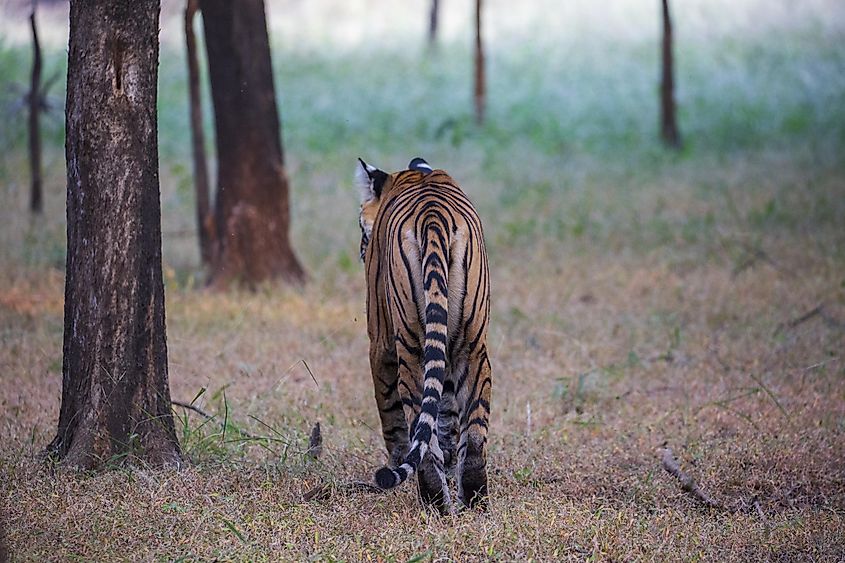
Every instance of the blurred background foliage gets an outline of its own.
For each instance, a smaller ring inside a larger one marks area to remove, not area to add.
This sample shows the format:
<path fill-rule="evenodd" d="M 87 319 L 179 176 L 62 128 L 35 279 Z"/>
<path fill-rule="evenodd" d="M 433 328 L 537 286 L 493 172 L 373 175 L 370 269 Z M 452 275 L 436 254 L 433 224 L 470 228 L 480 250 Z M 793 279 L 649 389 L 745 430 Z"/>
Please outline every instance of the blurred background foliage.
<path fill-rule="evenodd" d="M 479 127 L 471 118 L 473 2 L 443 0 L 436 47 L 426 44 L 428 2 L 276 0 L 267 3 L 273 61 L 287 168 L 292 182 L 293 244 L 309 271 L 327 282 L 357 274 L 357 195 L 350 185 L 351 170 L 359 155 L 387 170 L 399 169 L 416 154 L 453 173 L 480 208 L 493 256 L 540 256 L 561 246 L 572 251 L 649 252 L 659 248 L 671 259 L 708 259 L 712 245 L 727 233 L 748 240 L 791 233 L 809 233 L 838 258 L 843 258 L 841 228 L 845 221 L 845 40 L 845 7 L 838 1 L 688 0 L 673 2 L 677 95 L 684 148 L 680 153 L 665 150 L 658 140 L 659 4 L 650 0 L 622 0 L 612 3 L 489 0 L 484 15 L 488 83 L 487 120 Z M 45 60 L 44 78 L 56 80 L 48 93 L 53 110 L 44 118 L 46 215 L 34 225 L 25 212 L 28 184 L 25 105 L 31 50 L 26 22 L 30 3 L 9 1 L 0 7 L 0 190 L 5 203 L 0 211 L 0 259 L 6 267 L 64 267 L 64 218 L 63 98 L 66 68 L 67 8 L 63 2 L 42 2 L 39 15 Z M 159 128 L 165 262 L 174 279 L 193 284 L 198 278 L 181 2 L 163 2 L 159 99 Z M 214 133 L 207 78 L 202 78 L 207 132 Z"/>

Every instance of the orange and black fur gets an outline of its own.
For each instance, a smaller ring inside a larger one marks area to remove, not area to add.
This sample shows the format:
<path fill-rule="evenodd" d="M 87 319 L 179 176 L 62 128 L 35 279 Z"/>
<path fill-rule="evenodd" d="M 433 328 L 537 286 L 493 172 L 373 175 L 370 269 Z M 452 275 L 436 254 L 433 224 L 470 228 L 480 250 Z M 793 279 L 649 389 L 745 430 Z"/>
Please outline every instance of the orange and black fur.
<path fill-rule="evenodd" d="M 362 231 L 361 256 L 364 261 L 368 288 L 367 304 L 370 362 L 384 439 L 393 467 L 382 467 L 376 474 L 376 483 L 383 489 L 395 487 L 417 472 L 420 498 L 446 512 L 454 510 L 446 475 L 454 473 L 460 502 L 467 507 L 482 503 L 487 499 L 487 437 L 491 390 L 491 370 L 486 340 L 489 317 L 489 273 L 481 223 L 469 200 L 446 171 L 432 169 L 424 160 L 417 158 L 410 162 L 409 169 L 388 174 L 361 161 L 355 174 L 362 196 L 360 223 Z"/>

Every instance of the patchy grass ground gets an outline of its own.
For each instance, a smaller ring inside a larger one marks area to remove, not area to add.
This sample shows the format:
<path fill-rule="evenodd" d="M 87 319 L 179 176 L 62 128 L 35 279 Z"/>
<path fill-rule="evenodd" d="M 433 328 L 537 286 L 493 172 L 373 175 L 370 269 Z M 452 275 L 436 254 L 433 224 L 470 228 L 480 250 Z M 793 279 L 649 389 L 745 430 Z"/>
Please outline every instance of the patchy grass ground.
<path fill-rule="evenodd" d="M 171 378 L 174 397 L 188 402 L 205 387 L 197 403 L 217 418 L 209 424 L 193 413 L 180 421 L 182 445 L 193 465 L 178 473 L 123 469 L 96 475 L 52 474 L 34 457 L 50 438 L 60 393 L 61 275 L 18 280 L 3 296 L 2 368 L 14 384 L 3 386 L 3 501 L 11 546 L 22 559 L 71 558 L 98 560 L 131 554 L 131 558 L 340 559 L 478 558 L 717 559 L 839 560 L 845 552 L 845 406 L 843 267 L 819 255 L 807 256 L 797 244 L 791 249 L 764 248 L 775 266 L 762 259 L 735 275 L 730 259 L 680 267 L 658 256 L 578 255 L 563 251 L 553 263 L 547 255 L 532 255 L 528 273 L 521 260 L 500 260 L 493 280 L 496 293 L 492 339 L 495 379 L 491 456 L 492 501 L 489 512 L 440 518 L 422 511 L 410 486 L 382 495 L 338 489 L 326 499 L 305 502 L 302 495 L 323 478 L 338 484 L 367 477 L 384 460 L 367 371 L 360 281 L 353 274 L 328 291 L 318 281 L 302 291 L 272 290 L 254 295 L 214 295 L 171 288 L 168 301 Z M 734 514 L 705 509 L 683 494 L 660 466 L 654 450 L 665 442 L 708 492 L 738 509 Z M 316 463 L 303 456 L 312 423 L 321 421 L 325 452 Z M 788 323 L 823 302 L 823 312 L 793 327 Z M 218 423 L 229 420 L 225 437 Z"/>
<path fill-rule="evenodd" d="M 680 155 L 666 154 L 655 142 L 655 10 L 635 0 L 608 9 L 569 8 L 548 22 L 542 10 L 492 17 L 490 122 L 481 130 L 471 126 L 465 46 L 454 22 L 436 62 L 421 63 L 420 40 L 405 46 L 418 17 L 399 17 L 384 46 L 357 35 L 352 7 L 335 29 L 323 29 L 317 3 L 279 2 L 308 25 L 295 25 L 277 13 L 273 24 L 288 163 L 293 183 L 294 242 L 312 276 L 305 289 L 268 287 L 254 294 L 210 294 L 199 289 L 189 173 L 184 83 L 176 8 L 165 6 L 161 84 L 162 189 L 171 388 L 174 399 L 198 404 L 213 420 L 177 407 L 179 436 L 189 465 L 178 473 L 119 466 L 108 472 L 82 475 L 45 467 L 37 457 L 55 430 L 60 394 L 64 244 L 61 118 L 46 122 L 47 212 L 42 222 L 27 218 L 25 140 L 17 117 L 0 131 L 0 393 L 0 516 L 15 560 L 625 560 L 842 560 L 845 556 L 845 168 L 845 57 L 842 10 L 833 2 L 732 2 L 735 19 L 716 18 L 712 1 L 678 6 L 681 124 L 689 145 Z M 490 510 L 441 519 L 420 508 L 412 485 L 384 495 L 351 489 L 345 483 L 369 478 L 385 458 L 368 374 L 363 277 L 357 258 L 356 200 L 348 181 L 357 155 L 389 168 L 402 166 L 417 152 L 454 173 L 475 201 L 485 223 L 491 258 L 493 317 L 490 336 L 494 374 Z M 661 466 L 655 450 L 667 443 L 684 469 L 731 511 L 707 509 L 683 493 Z M 0 46 L 0 69 L 9 82 L 25 82 L 26 49 L 11 32 Z M 325 451 L 317 461 L 304 455 L 311 427 L 321 422 Z M 63 69 L 60 41 L 48 51 L 48 69 Z M 325 481 L 330 493 L 307 502 L 304 494 Z M 469 15 L 450 7 L 453 22 Z M 323 39 L 337 50 L 327 56 Z"/>

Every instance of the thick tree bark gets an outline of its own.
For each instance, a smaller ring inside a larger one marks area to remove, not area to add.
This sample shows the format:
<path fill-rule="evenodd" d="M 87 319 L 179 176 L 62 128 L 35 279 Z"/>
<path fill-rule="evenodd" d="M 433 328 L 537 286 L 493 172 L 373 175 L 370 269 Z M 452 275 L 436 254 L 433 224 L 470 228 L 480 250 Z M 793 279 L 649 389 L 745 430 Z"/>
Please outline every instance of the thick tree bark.
<path fill-rule="evenodd" d="M 35 214 L 40 214 L 43 209 L 41 163 L 41 148 L 39 118 L 42 98 L 41 81 L 42 59 L 36 21 L 36 9 L 37 3 L 34 3 L 32 12 L 30 16 L 30 21 L 33 40 L 33 59 L 29 97 L 29 118 L 28 122 L 29 136 L 29 148 L 31 179 L 30 211 Z"/>
<path fill-rule="evenodd" d="M 218 164 L 218 187 L 214 210 L 215 246 L 210 285 L 221 288 L 237 282 L 250 287 L 260 282 L 280 277 L 293 281 L 304 280 L 304 272 L 291 247 L 289 237 L 288 183 L 285 171 L 263 0 L 200 0 L 206 39 L 215 121 Z"/>
<path fill-rule="evenodd" d="M 672 24 L 669 9 L 668 0 L 662 0 L 662 19 L 663 27 L 662 50 L 662 75 L 660 91 L 661 101 L 661 136 L 664 143 L 669 146 L 675 148 L 681 148 L 681 139 L 676 118 L 676 103 L 674 95 L 674 73 Z"/>
<path fill-rule="evenodd" d="M 480 124 L 484 121 L 486 105 L 485 67 L 482 37 L 482 0 L 476 0 L 476 7 L 475 22 L 476 26 L 475 45 L 475 56 L 474 60 L 475 64 L 474 83 L 474 105 L 476 122 Z"/>
<path fill-rule="evenodd" d="M 431 5 L 429 19 L 428 42 L 430 48 L 434 48 L 436 45 L 438 27 L 439 11 L 439 0 L 431 0 Z"/>
<path fill-rule="evenodd" d="M 68 465 L 83 468 L 100 467 L 129 455 L 155 465 L 180 463 L 180 451 L 174 429 L 168 382 L 164 300 L 161 261 L 161 240 L 156 111 L 159 14 L 159 0 L 71 1 L 66 112 L 67 206 L 67 232 L 68 242 L 65 293 L 62 402 L 57 434 L 47 450 Z"/>
<path fill-rule="evenodd" d="M 192 147 L 198 235 L 200 250 L 201 264 L 206 268 L 210 267 L 212 256 L 212 217 L 210 211 L 210 195 L 209 180 L 202 113 L 199 66 L 196 45 L 196 38 L 193 25 L 194 16 L 198 8 L 198 0 L 188 0 L 185 11 L 185 31 L 188 74 L 190 118 L 192 137 Z"/>

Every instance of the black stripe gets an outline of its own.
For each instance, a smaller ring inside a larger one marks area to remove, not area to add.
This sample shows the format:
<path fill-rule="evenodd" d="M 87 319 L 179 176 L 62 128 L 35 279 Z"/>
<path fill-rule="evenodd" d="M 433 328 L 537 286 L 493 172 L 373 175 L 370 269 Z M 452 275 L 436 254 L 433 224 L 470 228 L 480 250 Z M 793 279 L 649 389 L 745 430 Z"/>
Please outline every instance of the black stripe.
<path fill-rule="evenodd" d="M 447 294 L 447 284 L 442 274 L 437 270 L 429 270 L 426 274 L 424 280 L 423 286 L 426 291 L 430 291 L 432 284 L 436 282 L 441 293 Z"/>
<path fill-rule="evenodd" d="M 447 322 L 447 312 L 444 307 L 437 303 L 432 302 L 427 305 L 425 312 L 426 323 L 436 323 L 445 325 Z"/>
<path fill-rule="evenodd" d="M 421 355 L 422 351 L 421 347 L 412 345 L 407 342 L 402 335 L 397 334 L 395 338 L 396 342 L 403 346 L 411 356 L 418 357 Z M 404 360 L 400 358 L 399 361 L 399 365 L 404 367 L 410 370 L 410 368 Z"/>
<path fill-rule="evenodd" d="M 430 402 L 426 403 L 423 403 L 421 407 L 421 412 L 428 414 L 436 421 L 437 412 L 438 410 L 438 406 L 437 402 Z"/>
<path fill-rule="evenodd" d="M 441 349 L 430 346 L 426 346 L 424 356 L 424 363 L 426 364 L 432 361 L 441 361 L 445 362 L 446 360 L 445 352 Z M 428 371 L 431 371 L 439 368 L 433 368 Z"/>
<path fill-rule="evenodd" d="M 466 425 L 467 429 L 472 426 L 476 425 L 480 426 L 486 430 L 488 429 L 488 421 L 480 417 L 475 417 Z"/>
<path fill-rule="evenodd" d="M 428 346 L 430 341 L 435 341 L 441 343 L 445 346 L 447 343 L 447 337 L 442 333 L 431 330 L 425 334 L 426 346 Z"/>
<path fill-rule="evenodd" d="M 414 405 L 420 405 L 420 400 L 416 391 L 417 390 L 411 390 L 408 385 L 405 381 L 400 381 L 399 385 L 404 388 L 406 393 L 404 397 L 410 397 Z"/>
<path fill-rule="evenodd" d="M 423 397 L 423 402 L 427 398 L 432 398 L 436 400 L 434 401 L 439 401 L 440 397 L 440 393 L 436 389 L 432 387 L 427 387 L 424 392 Z"/>

